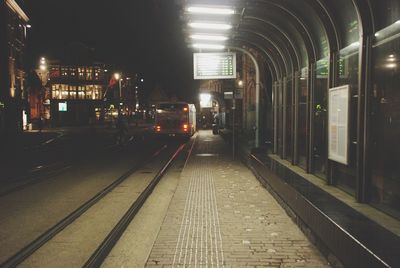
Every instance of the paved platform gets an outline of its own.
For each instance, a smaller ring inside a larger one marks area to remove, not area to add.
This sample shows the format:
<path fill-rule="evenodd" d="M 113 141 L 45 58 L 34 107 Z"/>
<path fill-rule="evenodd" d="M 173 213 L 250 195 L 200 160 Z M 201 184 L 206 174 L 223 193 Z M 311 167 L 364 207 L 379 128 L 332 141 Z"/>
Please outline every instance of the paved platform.
<path fill-rule="evenodd" d="M 237 161 L 232 161 L 228 146 L 221 137 L 212 135 L 210 131 L 199 131 L 191 156 L 182 173 L 179 184 L 169 206 L 166 216 L 146 264 L 147 267 L 329 267 L 326 260 L 310 242 L 269 193 L 243 164 Z"/>

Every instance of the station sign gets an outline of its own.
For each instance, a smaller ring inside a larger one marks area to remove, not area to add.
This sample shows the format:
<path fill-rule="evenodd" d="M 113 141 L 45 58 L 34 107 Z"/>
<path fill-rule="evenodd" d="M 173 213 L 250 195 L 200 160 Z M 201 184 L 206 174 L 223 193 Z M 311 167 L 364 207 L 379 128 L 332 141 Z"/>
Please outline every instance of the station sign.
<path fill-rule="evenodd" d="M 194 79 L 198 80 L 211 79 L 236 79 L 236 53 L 230 52 L 223 52 L 221 53 L 194 53 L 193 60 L 194 58 Z"/>

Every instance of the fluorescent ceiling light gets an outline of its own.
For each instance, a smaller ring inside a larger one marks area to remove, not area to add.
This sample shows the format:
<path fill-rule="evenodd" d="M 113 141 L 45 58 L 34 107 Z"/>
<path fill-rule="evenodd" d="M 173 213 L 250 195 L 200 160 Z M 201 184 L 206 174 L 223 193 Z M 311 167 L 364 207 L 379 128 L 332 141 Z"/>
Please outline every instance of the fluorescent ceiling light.
<path fill-rule="evenodd" d="M 202 14 L 224 15 L 232 15 L 236 12 L 232 9 L 228 8 L 220 8 L 202 7 L 188 7 L 187 10 L 189 13 Z"/>
<path fill-rule="evenodd" d="M 225 47 L 224 45 L 212 44 L 196 43 L 197 44 L 193 44 L 194 49 L 195 48 L 204 49 L 224 49 Z"/>
<path fill-rule="evenodd" d="M 214 23 L 210 23 L 192 22 L 194 23 L 189 23 L 189 26 L 193 28 L 200 29 L 205 29 L 222 30 L 228 30 L 232 28 L 232 26 L 228 24 Z"/>
<path fill-rule="evenodd" d="M 220 41 L 225 41 L 229 38 L 228 37 L 220 35 L 212 35 L 198 34 L 194 34 L 190 36 L 190 37 L 195 40 L 203 40 Z"/>

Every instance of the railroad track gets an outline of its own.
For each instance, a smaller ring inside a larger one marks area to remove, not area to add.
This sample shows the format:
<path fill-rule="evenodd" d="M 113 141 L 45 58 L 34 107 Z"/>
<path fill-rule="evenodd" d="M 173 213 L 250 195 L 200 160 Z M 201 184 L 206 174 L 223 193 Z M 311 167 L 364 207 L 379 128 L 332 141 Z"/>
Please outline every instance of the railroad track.
<path fill-rule="evenodd" d="M 70 159 L 71 160 L 62 160 L 57 162 L 39 165 L 33 167 L 24 174 L 19 175 L 21 176 L 7 178 L 6 181 L 16 181 L 16 183 L 2 186 L 2 189 L 0 189 L 0 197 L 2 197 L 24 189 L 31 186 L 42 182 L 53 177 L 61 174 L 75 165 L 74 161 Z M 122 149 L 124 148 L 112 143 L 112 146 L 108 146 L 104 147 L 105 152 L 111 152 Z M 125 148 L 133 141 L 134 137 L 132 135 Z M 135 141 L 143 140 L 138 137 Z"/>
<path fill-rule="evenodd" d="M 143 159 L 143 162 L 133 167 L 108 186 L 99 192 L 89 200 L 56 224 L 4 262 L 0 266 L 6 268 L 11 267 L 15 267 L 23 262 L 35 253 L 39 249 L 88 211 L 96 204 L 109 194 L 118 186 L 139 170 L 142 165 L 146 163 L 147 159 Z M 136 199 L 114 227 L 84 265 L 84 267 L 98 267 L 104 260 L 142 206 L 145 202 L 168 169 L 184 150 L 185 146 L 189 146 L 195 141 L 193 140 L 187 144 L 180 144 L 177 147 L 162 166 L 154 177 Z M 168 146 L 164 145 L 159 151 L 153 154 L 153 157 L 157 157 L 161 151 L 165 150 Z"/>

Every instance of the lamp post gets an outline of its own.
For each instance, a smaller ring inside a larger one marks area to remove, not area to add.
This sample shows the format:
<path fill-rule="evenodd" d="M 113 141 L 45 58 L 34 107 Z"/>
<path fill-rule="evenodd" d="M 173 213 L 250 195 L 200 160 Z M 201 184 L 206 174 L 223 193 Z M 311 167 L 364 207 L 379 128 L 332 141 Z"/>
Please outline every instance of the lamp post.
<path fill-rule="evenodd" d="M 119 118 L 121 114 L 120 113 L 121 107 L 122 93 L 121 81 L 122 81 L 121 75 L 119 73 L 115 73 L 114 76 L 115 79 L 118 80 L 119 86 L 119 93 L 118 106 L 117 104 L 118 110 L 118 116 Z"/>

